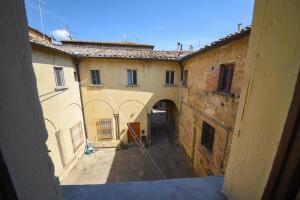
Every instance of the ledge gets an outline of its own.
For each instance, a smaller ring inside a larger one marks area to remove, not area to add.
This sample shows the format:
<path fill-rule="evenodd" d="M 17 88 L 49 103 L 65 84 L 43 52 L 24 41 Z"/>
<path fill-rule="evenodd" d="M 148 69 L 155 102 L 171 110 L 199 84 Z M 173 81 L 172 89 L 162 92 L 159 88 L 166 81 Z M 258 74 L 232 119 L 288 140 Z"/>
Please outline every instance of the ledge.
<path fill-rule="evenodd" d="M 60 86 L 62 87 L 57 87 L 56 86 L 55 91 L 63 91 L 68 89 L 68 87 L 64 86 Z"/>
<path fill-rule="evenodd" d="M 140 85 L 126 85 L 126 87 L 140 87 Z"/>
<path fill-rule="evenodd" d="M 165 84 L 164 87 L 179 87 L 175 84 Z"/>
<path fill-rule="evenodd" d="M 89 87 L 104 87 L 104 85 L 102 84 L 95 85 L 91 84 L 90 83 Z"/>

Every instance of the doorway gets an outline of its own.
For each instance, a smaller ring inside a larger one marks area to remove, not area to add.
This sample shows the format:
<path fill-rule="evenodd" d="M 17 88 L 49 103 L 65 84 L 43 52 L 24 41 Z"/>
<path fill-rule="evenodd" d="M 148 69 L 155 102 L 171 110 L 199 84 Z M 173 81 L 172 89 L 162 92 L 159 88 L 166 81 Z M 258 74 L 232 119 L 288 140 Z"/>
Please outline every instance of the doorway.
<path fill-rule="evenodd" d="M 132 143 L 137 143 L 137 137 L 140 141 L 140 123 L 138 122 L 127 123 L 128 127 L 127 133 L 128 139 L 128 143 L 134 144 Z"/>

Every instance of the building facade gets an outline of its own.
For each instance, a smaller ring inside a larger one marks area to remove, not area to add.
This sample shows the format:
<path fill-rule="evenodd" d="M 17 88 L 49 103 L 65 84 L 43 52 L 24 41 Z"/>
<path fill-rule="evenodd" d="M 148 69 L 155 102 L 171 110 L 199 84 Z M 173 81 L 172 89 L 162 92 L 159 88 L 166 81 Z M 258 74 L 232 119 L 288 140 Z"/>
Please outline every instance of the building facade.
<path fill-rule="evenodd" d="M 33 49 L 33 63 L 38 82 L 38 87 L 49 134 L 49 154 L 54 161 L 57 173 L 60 174 L 68 163 L 82 155 L 83 145 L 77 153 L 77 147 L 72 146 L 72 129 L 76 130 L 77 135 L 84 135 L 85 129 L 88 141 L 96 146 L 100 144 L 113 142 L 122 144 L 142 142 L 151 144 L 151 134 L 150 121 L 153 108 L 158 105 L 165 105 L 167 122 L 190 159 L 197 174 L 201 176 L 214 175 L 223 175 L 226 167 L 240 94 L 244 63 L 246 58 L 250 28 L 246 28 L 195 52 L 180 51 L 155 51 L 152 45 L 127 42 L 62 41 L 62 44 L 52 44 L 51 38 L 38 35 L 36 31 L 32 31 L 30 36 Z M 80 131 L 76 128 L 80 127 Z"/>
<path fill-rule="evenodd" d="M 182 63 L 183 69 L 183 80 L 181 102 L 181 108 L 179 130 L 179 140 L 191 161 L 195 171 L 199 176 L 216 175 L 224 175 L 230 149 L 233 132 L 243 78 L 243 73 L 246 59 L 250 29 L 245 29 L 226 38 L 224 38 L 190 55 L 183 59 Z"/>
<path fill-rule="evenodd" d="M 63 52 L 58 52 L 53 49 L 43 47 L 42 45 L 36 45 L 32 42 L 32 59 L 33 67 L 37 83 L 39 98 L 42 106 L 43 114 L 48 136 L 46 143 L 48 148 L 48 153 L 54 165 L 54 174 L 61 179 L 65 176 L 68 170 L 71 169 L 81 155 L 83 155 L 85 143 L 85 132 L 80 95 L 79 84 L 75 67 L 72 56 L 69 55 Z M 29 36 L 31 40 L 40 41 L 46 44 L 51 44 L 51 39 L 48 37 L 33 29 L 29 29 Z"/>

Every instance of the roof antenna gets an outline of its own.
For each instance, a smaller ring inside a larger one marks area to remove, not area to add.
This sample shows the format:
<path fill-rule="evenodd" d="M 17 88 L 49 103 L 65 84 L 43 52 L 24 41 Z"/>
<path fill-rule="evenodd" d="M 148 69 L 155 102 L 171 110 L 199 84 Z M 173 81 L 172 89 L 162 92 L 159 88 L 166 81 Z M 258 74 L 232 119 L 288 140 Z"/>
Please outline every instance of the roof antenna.
<path fill-rule="evenodd" d="M 45 3 L 46 2 L 42 0 L 38 0 L 39 10 L 41 25 L 42 29 L 43 37 L 45 40 L 45 35 L 43 21 L 42 14 L 41 3 Z"/>
<path fill-rule="evenodd" d="M 242 23 L 239 23 L 237 24 L 238 28 L 238 32 L 242 31 L 241 30 L 241 27 Z"/>

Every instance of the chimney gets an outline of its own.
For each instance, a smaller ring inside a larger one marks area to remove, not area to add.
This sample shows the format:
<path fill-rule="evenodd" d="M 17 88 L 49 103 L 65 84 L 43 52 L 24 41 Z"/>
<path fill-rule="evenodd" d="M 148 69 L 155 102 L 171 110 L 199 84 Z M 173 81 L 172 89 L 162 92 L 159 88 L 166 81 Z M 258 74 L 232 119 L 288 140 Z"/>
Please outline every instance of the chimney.
<path fill-rule="evenodd" d="M 189 48 L 190 51 L 193 51 L 193 45 L 190 45 Z"/>
<path fill-rule="evenodd" d="M 184 50 L 183 49 L 183 45 L 181 43 L 180 45 L 180 51 Z"/>
<path fill-rule="evenodd" d="M 177 51 L 180 51 L 181 46 L 180 42 L 177 42 Z"/>
<path fill-rule="evenodd" d="M 241 25 L 243 24 L 239 23 L 237 24 L 238 28 L 238 32 L 242 31 L 241 30 Z"/>

